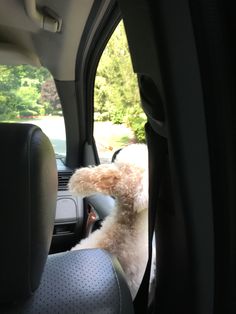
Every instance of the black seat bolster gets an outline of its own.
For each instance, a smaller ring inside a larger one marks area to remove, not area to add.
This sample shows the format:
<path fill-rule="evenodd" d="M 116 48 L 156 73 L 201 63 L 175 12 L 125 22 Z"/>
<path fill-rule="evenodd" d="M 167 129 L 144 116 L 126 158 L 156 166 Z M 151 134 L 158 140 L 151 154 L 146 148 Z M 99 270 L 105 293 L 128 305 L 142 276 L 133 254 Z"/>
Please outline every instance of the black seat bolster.
<path fill-rule="evenodd" d="M 72 251 L 64 253 L 60 253 L 49 256 L 42 278 L 41 283 L 39 287 L 31 298 L 23 305 L 17 305 L 13 306 L 4 313 L 42 313 L 47 314 L 55 313 L 72 314 L 76 313 L 91 314 L 111 314 L 116 313 L 125 314 L 133 314 L 132 298 L 129 291 L 121 268 L 117 260 L 104 250 L 98 249 L 88 249 L 86 250 Z"/>
<path fill-rule="evenodd" d="M 47 136 L 43 133 L 41 129 L 34 125 L 17 123 L 0 123 L 0 142 L 1 152 L 0 156 L 1 172 L 1 202 L 0 219 L 1 223 L 0 236 L 0 249 L 1 253 L 0 272 L 0 303 L 9 302 L 21 299 L 31 295 L 38 286 L 48 254 L 52 235 L 56 204 L 57 190 L 57 172 L 55 156 L 52 146 Z"/>

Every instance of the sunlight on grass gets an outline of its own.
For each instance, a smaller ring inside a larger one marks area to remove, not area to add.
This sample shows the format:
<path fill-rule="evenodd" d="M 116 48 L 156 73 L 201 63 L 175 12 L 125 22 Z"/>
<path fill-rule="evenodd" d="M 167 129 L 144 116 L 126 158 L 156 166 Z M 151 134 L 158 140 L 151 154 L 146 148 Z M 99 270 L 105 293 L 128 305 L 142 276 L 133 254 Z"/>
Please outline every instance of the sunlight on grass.
<path fill-rule="evenodd" d="M 132 140 L 128 135 L 124 136 L 120 136 L 114 135 L 116 136 L 111 136 L 109 140 L 109 145 L 117 148 L 120 148 L 129 144 L 131 141 Z"/>
<path fill-rule="evenodd" d="M 124 124 L 114 124 L 111 122 L 94 122 L 94 135 L 96 142 L 100 159 L 102 163 L 111 161 L 112 156 L 115 151 L 133 142 L 134 142 L 134 135 L 131 129 L 126 127 Z"/>

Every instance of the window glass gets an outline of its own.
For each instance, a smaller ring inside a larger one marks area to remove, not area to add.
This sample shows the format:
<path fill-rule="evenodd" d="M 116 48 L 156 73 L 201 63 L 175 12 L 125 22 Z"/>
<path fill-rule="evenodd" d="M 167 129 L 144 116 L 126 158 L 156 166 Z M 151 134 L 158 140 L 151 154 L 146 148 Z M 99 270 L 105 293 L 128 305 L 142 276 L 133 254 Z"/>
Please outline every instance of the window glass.
<path fill-rule="evenodd" d="M 102 55 L 98 66 L 95 80 L 94 101 L 94 135 L 98 150 L 101 162 L 110 162 L 113 154 L 118 149 L 133 142 L 144 142 L 145 138 L 144 133 L 144 125 L 146 121 L 146 117 L 140 105 L 140 98 L 136 75 L 133 72 L 128 45 L 124 29 L 123 22 L 120 22 L 110 39 Z"/>
<path fill-rule="evenodd" d="M 51 141 L 54 148 L 55 153 L 59 155 L 65 156 L 66 152 L 66 140 L 64 122 L 60 101 L 56 89 L 54 81 L 48 70 L 44 68 L 36 68 L 28 65 L 10 66 L 0 65 L 0 122 L 10 122 L 31 123 L 39 126 L 47 135 Z"/>

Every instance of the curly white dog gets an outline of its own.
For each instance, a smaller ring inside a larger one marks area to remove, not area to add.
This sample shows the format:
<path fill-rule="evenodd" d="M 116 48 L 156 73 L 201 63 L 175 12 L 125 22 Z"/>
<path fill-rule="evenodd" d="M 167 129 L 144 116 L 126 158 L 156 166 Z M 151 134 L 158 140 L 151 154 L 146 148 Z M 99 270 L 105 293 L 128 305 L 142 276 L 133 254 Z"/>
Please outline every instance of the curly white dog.
<path fill-rule="evenodd" d="M 122 149 L 116 157 L 114 163 L 78 169 L 71 178 L 69 184 L 69 188 L 72 193 L 83 197 L 98 193 L 115 196 L 115 209 L 104 221 L 101 228 L 93 233 L 73 248 L 75 250 L 87 248 L 101 248 L 105 249 L 117 257 L 126 275 L 126 278 L 133 298 L 135 297 L 143 276 L 147 261 L 148 255 L 148 157 L 146 144 L 133 144 Z"/>

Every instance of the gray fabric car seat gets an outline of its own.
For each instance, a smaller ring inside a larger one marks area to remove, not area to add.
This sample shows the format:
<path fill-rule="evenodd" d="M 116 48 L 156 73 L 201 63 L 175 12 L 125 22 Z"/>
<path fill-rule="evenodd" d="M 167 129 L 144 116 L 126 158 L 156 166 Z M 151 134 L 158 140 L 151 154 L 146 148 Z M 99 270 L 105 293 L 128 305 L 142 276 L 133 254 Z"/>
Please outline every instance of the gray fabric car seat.
<path fill-rule="evenodd" d="M 0 248 L 1 252 L 0 267 L 0 313 L 57 313 L 104 314 L 122 313 L 133 314 L 132 299 L 124 278 L 122 270 L 117 260 L 104 250 L 92 249 L 48 255 L 52 234 L 56 204 L 57 186 L 57 172 L 54 153 L 50 142 L 40 128 L 29 124 L 14 124 L 0 123 L 0 145 L 1 149 L 0 162 L 2 166 L 1 177 L 1 196 L 0 219 L 1 223 L 0 236 Z"/>

